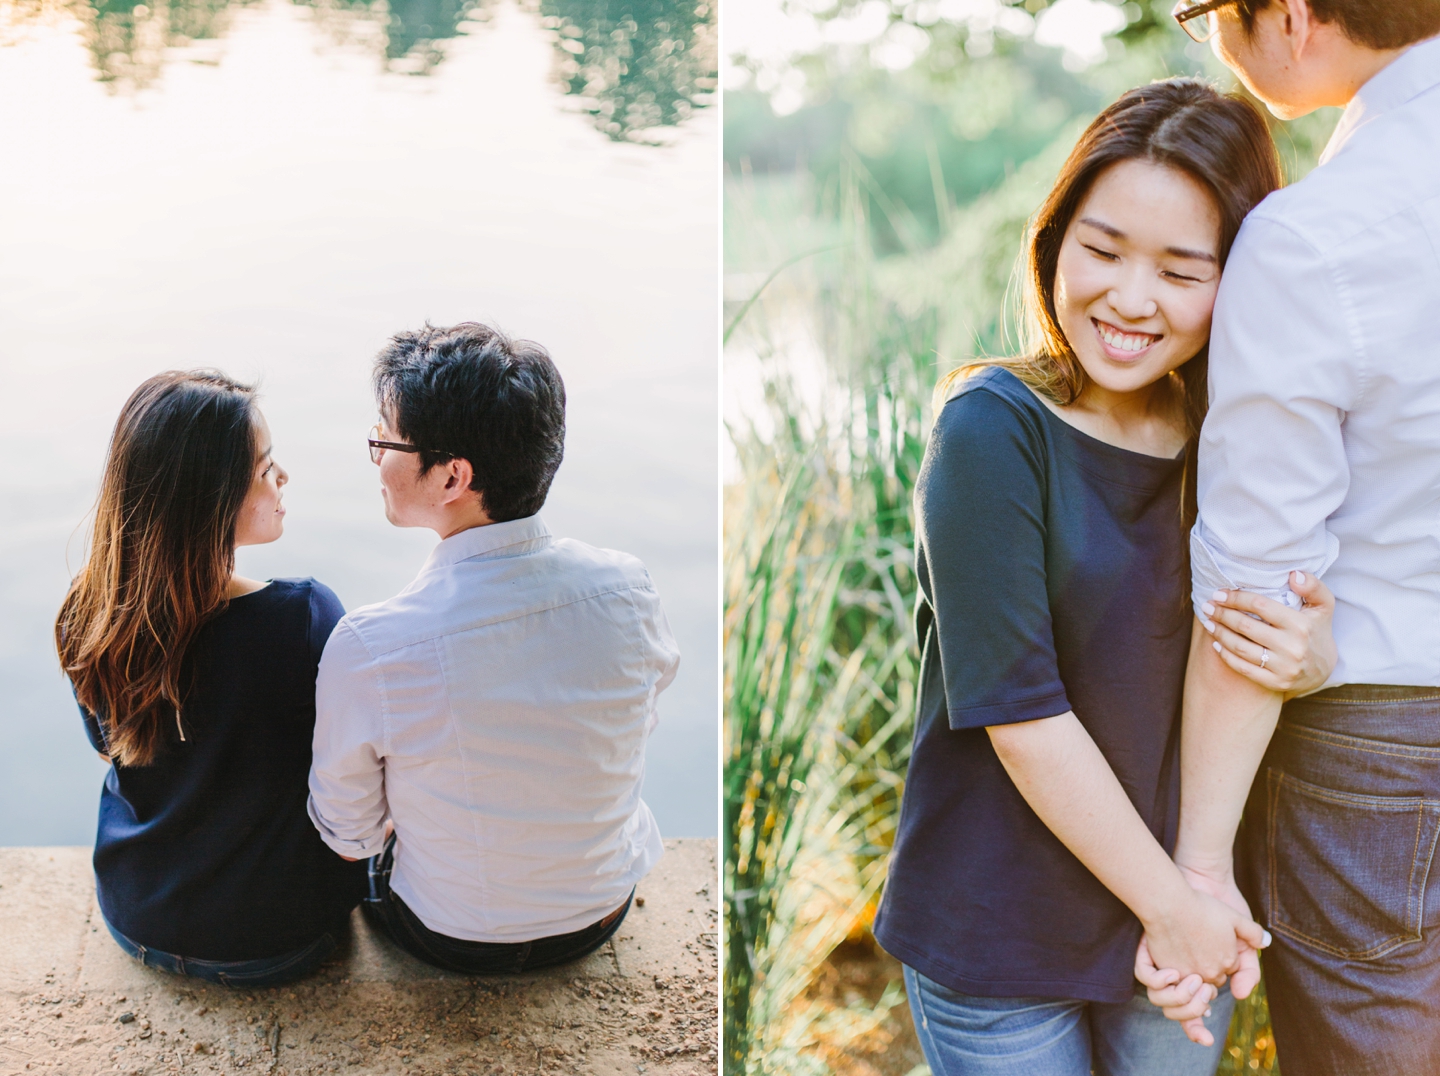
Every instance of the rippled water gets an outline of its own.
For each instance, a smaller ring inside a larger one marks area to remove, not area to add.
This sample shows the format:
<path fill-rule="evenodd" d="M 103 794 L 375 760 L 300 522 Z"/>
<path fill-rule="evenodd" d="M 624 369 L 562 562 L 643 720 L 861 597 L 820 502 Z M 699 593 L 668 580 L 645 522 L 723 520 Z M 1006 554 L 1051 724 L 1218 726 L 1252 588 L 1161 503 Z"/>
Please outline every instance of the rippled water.
<path fill-rule="evenodd" d="M 555 83 L 612 139 L 648 140 L 659 137 L 712 101 L 717 87 L 714 0 L 539 0 L 538 8 L 528 4 L 553 44 L 552 71 Z M 50 0 L 12 0 L 0 15 L 0 32 L 18 40 L 32 27 L 68 22 L 91 56 L 96 79 L 114 93 L 132 93 L 154 86 L 170 63 L 218 64 L 224 40 L 239 13 L 256 6 L 258 0 L 161 0 L 133 5 L 129 0 L 92 0 L 58 4 Z M 458 37 L 484 33 L 503 0 L 293 0 L 307 9 L 318 41 L 374 56 L 386 72 L 422 76 L 430 74 L 451 55 L 446 44 Z"/>
<path fill-rule="evenodd" d="M 241 569 L 255 575 L 316 575 L 351 607 L 385 598 L 411 579 L 435 537 L 386 525 L 363 439 L 373 418 L 368 361 L 394 330 L 480 317 L 547 345 L 565 377 L 570 397 L 568 451 L 544 514 L 552 531 L 639 554 L 654 574 L 685 658 L 652 743 L 645 793 L 668 836 L 715 833 L 718 686 L 717 337 L 718 123 L 707 103 L 713 72 L 713 18 L 664 4 L 424 0 L 145 4 L 0 3 L 0 377 L 6 403 L 0 438 L 0 845 L 91 841 L 102 766 L 89 751 L 48 640 L 52 618 L 82 550 L 79 526 L 93 498 L 111 422 L 134 385 L 161 369 L 209 365 L 260 382 L 278 458 L 291 470 L 286 536 L 275 545 L 242 551 Z"/>

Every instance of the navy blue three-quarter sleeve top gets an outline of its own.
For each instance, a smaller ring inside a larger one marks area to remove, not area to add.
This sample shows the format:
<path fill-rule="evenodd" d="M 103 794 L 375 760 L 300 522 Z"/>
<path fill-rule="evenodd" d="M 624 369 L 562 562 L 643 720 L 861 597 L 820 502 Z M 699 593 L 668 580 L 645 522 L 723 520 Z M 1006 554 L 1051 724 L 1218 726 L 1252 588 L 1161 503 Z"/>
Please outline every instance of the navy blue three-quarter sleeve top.
<path fill-rule="evenodd" d="M 344 610 L 334 592 L 312 579 L 280 580 L 233 600 L 197 634 L 187 655 L 183 742 L 173 721 L 154 764 L 143 767 L 112 767 L 103 787 L 94 860 L 99 906 L 108 923 L 133 941 L 153 949 L 197 959 L 244 960 L 277 956 L 300 948 L 340 925 L 364 894 L 366 863 L 343 861 L 322 842 L 306 812 L 314 724 L 316 673 L 325 642 Z M 81 708 L 95 749 L 107 752 L 98 721 Z"/>
<path fill-rule="evenodd" d="M 960 993 L 996 997 L 1050 997 L 1121 1003 L 1131 997 L 1139 922 L 1050 831 L 1025 801 L 996 756 L 985 727 L 1075 713 L 1106 758 L 1143 820 L 1168 851 L 1173 848 L 1178 814 L 1180 705 L 1189 641 L 1188 577 L 1181 500 L 1183 461 L 1155 458 L 1106 444 L 1065 423 L 1011 373 L 993 368 L 973 376 L 937 418 L 917 485 L 918 624 L 923 650 L 915 739 L 876 936 L 885 949 L 925 976 Z"/>

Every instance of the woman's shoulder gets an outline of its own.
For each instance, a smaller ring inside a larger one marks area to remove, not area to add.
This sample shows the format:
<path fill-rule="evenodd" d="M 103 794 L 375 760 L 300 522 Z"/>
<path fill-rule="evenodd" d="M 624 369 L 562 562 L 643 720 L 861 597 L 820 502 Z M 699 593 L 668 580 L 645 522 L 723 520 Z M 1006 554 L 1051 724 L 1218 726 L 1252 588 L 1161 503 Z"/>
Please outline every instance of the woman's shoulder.
<path fill-rule="evenodd" d="M 312 577 L 279 577 L 268 581 L 263 587 L 250 593 L 255 596 L 264 596 L 270 603 L 280 605 L 303 604 L 318 598 L 325 600 L 338 600 L 330 587 Z"/>
<path fill-rule="evenodd" d="M 1024 434 L 1027 439 L 1040 435 L 1044 406 L 1031 389 L 1010 370 L 997 366 L 986 366 L 978 369 L 954 385 L 936 418 L 936 429 L 945 435 L 983 438 L 1004 431 Z"/>
<path fill-rule="evenodd" d="M 335 592 L 325 584 L 311 577 L 287 577 L 272 579 L 262 588 L 244 597 L 258 600 L 255 605 L 277 615 L 300 613 L 311 619 L 330 619 L 331 625 L 344 614 L 344 608 Z"/>
<path fill-rule="evenodd" d="M 332 589 L 312 577 L 274 578 L 265 587 L 246 596 L 254 602 L 254 610 L 268 625 L 292 625 L 281 632 L 286 638 L 293 638 L 292 631 L 299 632 L 316 662 L 337 622 L 346 614 L 343 605 Z M 248 623 L 255 626 L 256 620 L 247 618 Z"/>

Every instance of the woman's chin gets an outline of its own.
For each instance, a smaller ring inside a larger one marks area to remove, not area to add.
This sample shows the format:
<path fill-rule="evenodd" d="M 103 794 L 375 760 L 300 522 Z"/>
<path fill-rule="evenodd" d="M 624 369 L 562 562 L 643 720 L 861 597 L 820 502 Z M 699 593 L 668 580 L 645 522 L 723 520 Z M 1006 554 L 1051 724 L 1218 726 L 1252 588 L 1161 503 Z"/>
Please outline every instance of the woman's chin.
<path fill-rule="evenodd" d="M 1138 392 L 1149 388 L 1166 377 L 1172 368 L 1164 362 L 1164 356 L 1146 356 L 1133 362 L 1117 361 L 1108 358 L 1082 363 L 1090 380 L 1096 386 L 1111 394 L 1122 395 Z"/>

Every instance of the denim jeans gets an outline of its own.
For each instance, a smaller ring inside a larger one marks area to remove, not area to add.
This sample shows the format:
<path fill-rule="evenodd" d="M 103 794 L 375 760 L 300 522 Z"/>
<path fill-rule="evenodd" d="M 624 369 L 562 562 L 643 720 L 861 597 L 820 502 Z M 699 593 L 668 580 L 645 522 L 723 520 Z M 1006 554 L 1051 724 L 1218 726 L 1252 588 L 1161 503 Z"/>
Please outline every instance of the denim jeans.
<path fill-rule="evenodd" d="M 122 951 L 146 966 L 171 973 L 243 989 L 268 987 L 292 981 L 313 973 L 338 946 L 335 934 L 328 932 L 308 945 L 292 952 L 277 956 L 251 960 L 229 961 L 202 960 L 163 952 L 137 943 L 122 934 L 107 922 L 107 928 Z"/>
<path fill-rule="evenodd" d="M 1287 703 L 1250 794 L 1236 848 L 1237 877 L 1253 909 L 1275 937 L 1262 962 L 1282 1071 L 1299 1076 L 1360 1076 L 1440 1072 L 1440 885 L 1427 885 L 1440 828 L 1440 689 L 1347 685 Z"/>
<path fill-rule="evenodd" d="M 934 1076 L 1107 1076 L 1214 1076 L 1229 1026 L 1234 1003 L 1227 986 L 1213 1002 L 1205 1024 L 1216 1040 L 1210 1048 L 1191 1043 L 1181 1028 L 1150 1003 L 1140 986 L 1128 1002 L 1109 1004 L 1063 999 L 978 997 L 954 992 L 905 966 L 904 977 L 913 1018 L 925 1057 Z"/>
<path fill-rule="evenodd" d="M 629 911 L 634 890 L 619 909 L 594 924 L 571 933 L 516 943 L 489 943 L 456 939 L 430 930 L 389 886 L 396 837 L 391 836 L 381 854 L 369 859 L 369 894 L 362 903 L 366 917 L 403 949 L 423 961 L 448 970 L 471 975 L 512 974 L 573 962 L 598 949 L 616 932 Z"/>

